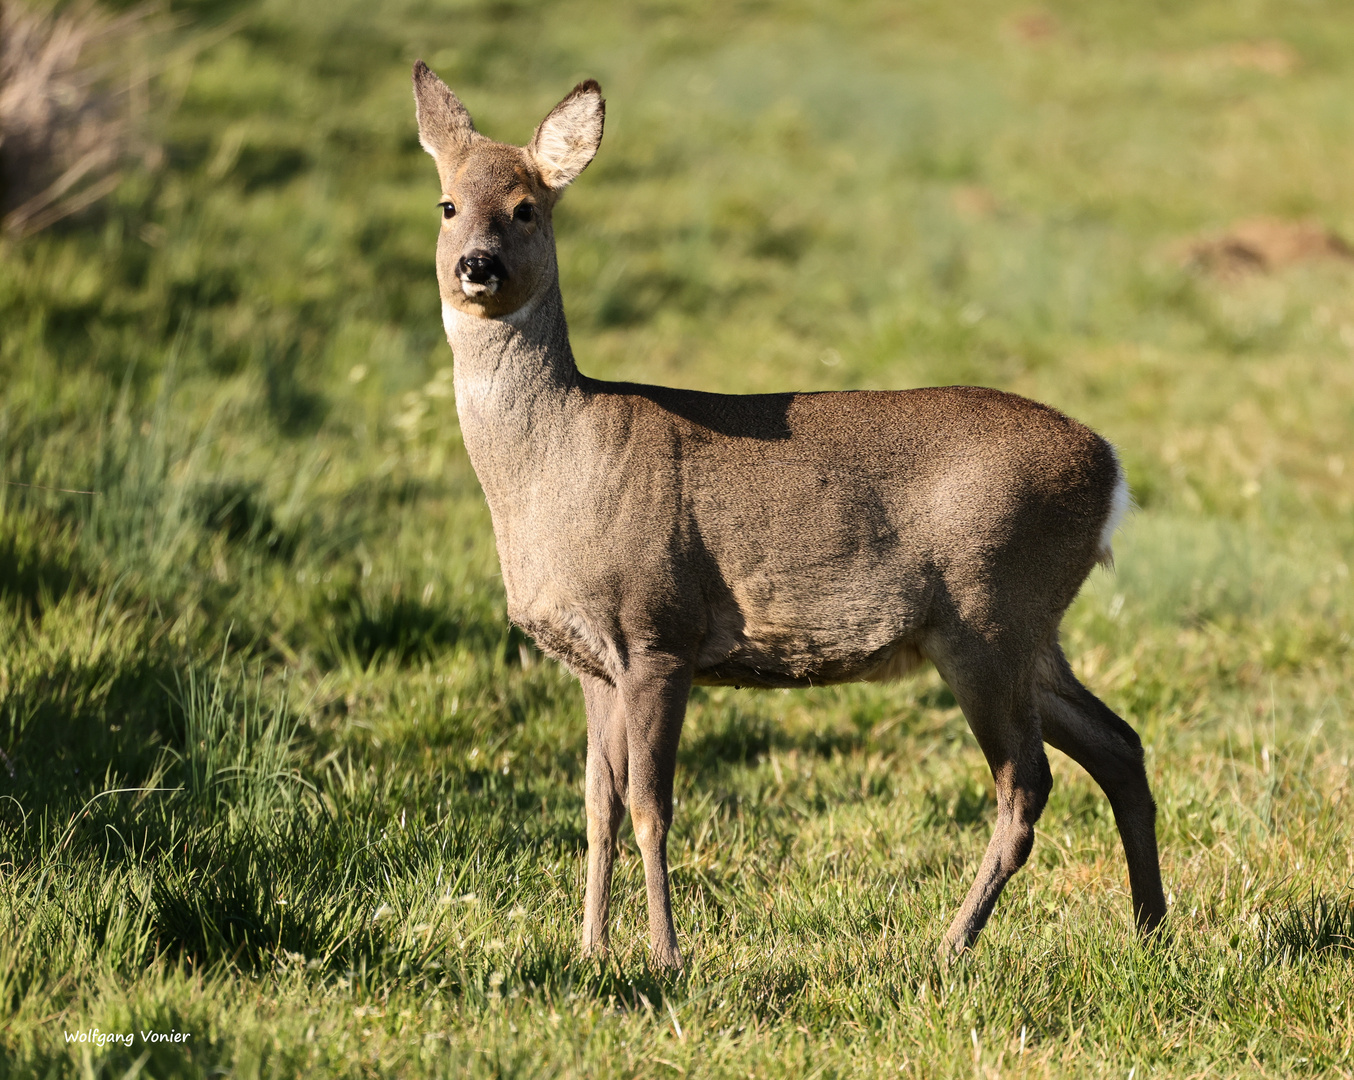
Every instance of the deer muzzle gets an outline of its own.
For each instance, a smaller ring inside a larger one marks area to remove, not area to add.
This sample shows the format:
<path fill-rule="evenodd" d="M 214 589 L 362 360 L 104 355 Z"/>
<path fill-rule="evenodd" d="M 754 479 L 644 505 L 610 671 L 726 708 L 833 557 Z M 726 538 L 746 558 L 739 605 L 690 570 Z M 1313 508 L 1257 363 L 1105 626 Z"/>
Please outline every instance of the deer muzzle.
<path fill-rule="evenodd" d="M 507 275 L 506 269 L 497 256 L 487 252 L 477 251 L 461 257 L 456 266 L 456 274 L 461 284 L 462 291 L 466 296 L 471 297 L 495 293 Z"/>

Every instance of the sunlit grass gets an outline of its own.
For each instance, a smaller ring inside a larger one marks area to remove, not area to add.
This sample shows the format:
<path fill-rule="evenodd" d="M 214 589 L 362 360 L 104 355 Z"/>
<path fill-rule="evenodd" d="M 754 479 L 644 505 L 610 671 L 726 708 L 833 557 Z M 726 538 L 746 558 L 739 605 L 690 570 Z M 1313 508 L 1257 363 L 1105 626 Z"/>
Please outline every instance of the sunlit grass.
<path fill-rule="evenodd" d="M 1337 258 L 1226 280 L 1184 266 L 1184 245 L 1248 216 L 1311 217 L 1354 237 L 1354 28 L 1338 5 L 786 5 L 419 5 L 187 3 L 181 33 L 207 45 L 162 73 L 156 121 L 164 168 L 128 178 L 103 208 L 0 251 L 0 1070 L 6 1075 L 532 1075 L 587 1076 L 1354 1075 L 1354 839 L 1350 832 L 1354 686 L 1354 268 Z M 1123 860 L 1107 802 L 1084 773 L 1054 753 L 1055 787 L 1033 851 L 972 955 L 942 972 L 933 952 L 980 859 L 994 811 L 989 774 L 951 694 L 932 672 L 897 686 L 693 694 L 680 754 L 672 862 L 685 976 L 671 980 L 647 968 L 641 863 L 626 828 L 617 867 L 613 963 L 577 958 L 584 860 L 582 702 L 575 682 L 507 624 L 486 507 L 458 438 L 432 270 L 436 176 L 414 137 L 408 67 L 421 55 L 462 95 L 483 132 L 518 142 L 578 78 L 599 77 L 609 99 L 603 150 L 557 211 L 563 286 L 579 363 L 589 374 L 733 391 L 987 383 L 1051 402 L 1094 425 L 1118 445 L 1140 506 L 1116 541 L 1116 571 L 1095 571 L 1064 624 L 1064 644 L 1082 679 L 1143 734 L 1172 911 L 1161 942 L 1135 942 Z M 192 1031 L 185 1044 L 68 1044 L 67 1031 Z"/>

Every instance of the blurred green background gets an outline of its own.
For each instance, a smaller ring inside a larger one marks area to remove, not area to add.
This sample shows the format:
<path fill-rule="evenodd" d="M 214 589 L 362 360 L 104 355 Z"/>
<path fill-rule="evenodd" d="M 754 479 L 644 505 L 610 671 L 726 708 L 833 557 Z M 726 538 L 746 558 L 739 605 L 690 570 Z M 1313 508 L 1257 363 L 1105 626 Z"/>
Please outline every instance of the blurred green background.
<path fill-rule="evenodd" d="M 152 73 L 143 123 L 154 153 L 92 209 L 0 246 L 0 1068 L 7 1075 L 496 1075 L 1146 1075 L 1354 1075 L 1354 859 L 1349 821 L 1354 513 L 1354 228 L 1354 11 L 1347 3 L 644 3 L 204 2 L 158 9 L 130 56 Z M 613 965 L 575 959 L 583 864 L 582 705 L 574 682 L 507 624 L 487 513 L 458 436 L 433 270 L 438 181 L 416 138 L 408 73 L 420 56 L 461 96 L 484 134 L 518 144 L 578 79 L 599 78 L 609 103 L 602 151 L 555 212 L 565 302 L 579 364 L 588 374 L 733 392 L 983 383 L 1045 400 L 1089 423 L 1119 446 L 1139 507 L 1116 543 L 1117 572 L 1094 574 L 1065 624 L 1066 648 L 1086 682 L 1144 735 L 1157 799 L 1173 931 L 1155 951 L 1133 944 L 1122 855 L 1100 792 L 1063 759 L 1030 866 L 1012 882 L 976 952 L 947 974 L 930 957 L 984 847 L 994 809 L 983 759 L 939 680 L 789 693 L 696 692 L 685 732 L 672 860 L 687 977 L 668 981 L 646 970 L 639 856 L 623 838 Z M 192 1030 L 184 1046 L 69 1044 L 65 1031 Z"/>

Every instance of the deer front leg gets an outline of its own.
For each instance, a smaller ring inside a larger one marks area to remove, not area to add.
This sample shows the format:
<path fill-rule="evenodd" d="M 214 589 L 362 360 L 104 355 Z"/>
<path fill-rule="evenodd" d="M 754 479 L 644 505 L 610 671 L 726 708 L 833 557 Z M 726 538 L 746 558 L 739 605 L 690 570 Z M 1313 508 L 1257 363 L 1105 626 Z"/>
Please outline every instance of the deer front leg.
<path fill-rule="evenodd" d="M 587 873 L 581 950 L 585 956 L 604 955 L 609 951 L 609 903 L 617 832 L 623 816 L 628 774 L 628 759 L 625 724 L 619 693 L 614 685 L 585 674 L 581 679 L 587 715 L 588 743 L 585 783 L 588 847 Z"/>
<path fill-rule="evenodd" d="M 675 662 L 651 664 L 646 669 L 633 672 L 622 686 L 629 756 L 630 810 L 636 840 L 644 861 L 652 957 L 656 966 L 671 969 L 683 968 L 672 914 L 667 859 L 667 839 L 672 817 L 672 797 L 678 742 L 691 683 L 691 667 Z"/>

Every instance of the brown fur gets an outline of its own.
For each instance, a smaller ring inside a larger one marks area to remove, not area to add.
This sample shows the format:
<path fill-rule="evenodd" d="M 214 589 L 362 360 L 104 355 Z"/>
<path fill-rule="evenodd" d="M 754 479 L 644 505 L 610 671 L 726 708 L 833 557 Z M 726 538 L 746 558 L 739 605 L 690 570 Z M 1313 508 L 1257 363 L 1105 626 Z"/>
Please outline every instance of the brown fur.
<path fill-rule="evenodd" d="M 1056 642 L 1060 618 L 1104 549 L 1107 524 L 1124 497 L 1118 460 L 1105 440 L 1052 408 L 993 390 L 960 386 L 908 391 L 732 396 L 593 380 L 576 370 L 559 292 L 550 214 L 559 192 L 591 160 L 601 136 L 603 103 L 596 83 L 583 83 L 548 117 L 525 150 L 476 135 L 456 96 L 420 64 L 414 71 L 420 129 L 457 213 L 443 221 L 437 264 L 464 441 L 491 510 L 511 617 L 581 678 L 588 714 L 587 801 L 589 865 L 582 944 L 589 953 L 607 949 L 611 848 L 627 801 L 645 864 L 652 949 L 659 964 L 680 966 L 665 863 L 677 743 L 691 684 L 798 686 L 894 677 L 929 659 L 951 686 L 992 768 L 998 792 L 998 822 L 978 877 L 946 937 L 946 951 L 964 950 L 984 925 L 1006 880 L 1026 859 L 1050 784 L 1044 738 L 1085 765 L 1110 796 L 1125 841 L 1139 926 L 1150 931 L 1165 913 L 1156 854 L 1153 807 L 1136 734 L 1074 679 Z M 492 258 L 505 274 L 490 294 L 464 276 L 467 258 Z M 514 208 L 529 199 L 537 210 L 531 221 L 519 221 Z"/>

